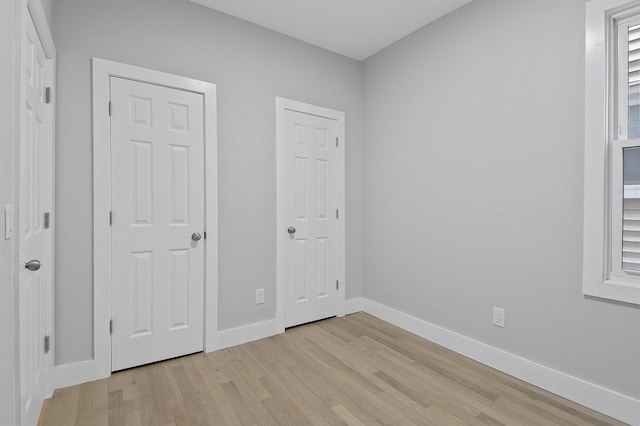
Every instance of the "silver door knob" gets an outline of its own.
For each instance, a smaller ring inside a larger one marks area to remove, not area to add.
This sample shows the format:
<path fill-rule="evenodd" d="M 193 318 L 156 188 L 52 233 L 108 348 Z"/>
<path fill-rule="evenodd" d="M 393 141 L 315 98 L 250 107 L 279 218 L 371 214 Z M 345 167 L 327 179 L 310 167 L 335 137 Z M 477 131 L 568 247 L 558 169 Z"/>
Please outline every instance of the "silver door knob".
<path fill-rule="evenodd" d="M 193 241 L 198 241 L 202 238 L 200 233 L 193 233 L 191 237 Z"/>
<path fill-rule="evenodd" d="M 27 269 L 30 271 L 36 271 L 40 269 L 42 265 L 40 261 L 33 259 L 35 260 L 31 260 L 25 263 L 25 269 Z"/>
<path fill-rule="evenodd" d="M 296 228 L 294 227 L 289 227 L 287 231 L 290 234 L 294 234 L 296 232 Z"/>

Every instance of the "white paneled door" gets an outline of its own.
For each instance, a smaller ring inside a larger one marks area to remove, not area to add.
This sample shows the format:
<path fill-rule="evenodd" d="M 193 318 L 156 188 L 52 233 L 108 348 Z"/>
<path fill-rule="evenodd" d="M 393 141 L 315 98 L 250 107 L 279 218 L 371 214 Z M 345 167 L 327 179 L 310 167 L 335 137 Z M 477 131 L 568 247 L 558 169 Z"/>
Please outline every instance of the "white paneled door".
<path fill-rule="evenodd" d="M 23 425 L 36 425 L 44 399 L 51 393 L 52 352 L 48 347 L 53 326 L 52 251 L 53 239 L 48 214 L 51 210 L 53 197 L 53 158 L 52 105 L 47 103 L 47 87 L 52 83 L 52 65 L 46 56 L 30 15 L 27 13 L 22 47 L 21 94 L 20 177 L 20 259 L 21 265 L 19 298 L 21 418 Z"/>
<path fill-rule="evenodd" d="M 203 95 L 120 78 L 111 77 L 112 259 L 112 371 L 119 370 L 203 350 L 204 310 L 204 220 L 205 216 L 204 191 L 204 134 Z"/>
<path fill-rule="evenodd" d="M 337 202 L 337 120 L 292 110 L 285 110 L 284 137 L 286 147 L 285 174 L 286 219 L 288 238 L 286 246 L 285 295 L 285 328 L 337 315 L 337 301 L 338 297 L 336 260 Z"/>

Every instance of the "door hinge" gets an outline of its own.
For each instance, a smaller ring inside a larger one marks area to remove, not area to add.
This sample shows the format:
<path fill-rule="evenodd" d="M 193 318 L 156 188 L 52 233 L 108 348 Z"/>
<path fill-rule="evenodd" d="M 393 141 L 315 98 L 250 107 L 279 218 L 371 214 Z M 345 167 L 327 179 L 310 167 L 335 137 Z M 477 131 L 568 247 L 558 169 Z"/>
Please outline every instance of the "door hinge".
<path fill-rule="evenodd" d="M 108 103 L 108 113 L 110 117 L 112 114 L 112 104 L 110 100 Z"/>
<path fill-rule="evenodd" d="M 113 215 L 111 210 L 109 213 L 109 225 L 112 226 L 113 222 Z"/>
<path fill-rule="evenodd" d="M 339 145 L 339 137 L 336 137 L 336 147 L 340 146 Z"/>
<path fill-rule="evenodd" d="M 45 90 L 44 96 L 46 105 L 51 103 L 51 87 L 46 87 Z"/>
<path fill-rule="evenodd" d="M 339 280 L 336 280 L 336 290 L 339 290 Z"/>
<path fill-rule="evenodd" d="M 45 212 L 44 215 L 44 229 L 48 229 L 50 226 L 50 212 Z"/>
<path fill-rule="evenodd" d="M 113 332 L 113 321 L 114 320 L 110 319 L 109 324 L 109 331 L 111 335 Z"/>
<path fill-rule="evenodd" d="M 336 219 L 339 219 L 339 209 L 336 209 Z"/>
<path fill-rule="evenodd" d="M 207 232 L 205 231 L 203 232 L 204 236 L 204 239 L 207 239 Z"/>
<path fill-rule="evenodd" d="M 44 336 L 44 353 L 47 355 L 50 349 L 50 337 L 47 335 L 48 336 Z"/>

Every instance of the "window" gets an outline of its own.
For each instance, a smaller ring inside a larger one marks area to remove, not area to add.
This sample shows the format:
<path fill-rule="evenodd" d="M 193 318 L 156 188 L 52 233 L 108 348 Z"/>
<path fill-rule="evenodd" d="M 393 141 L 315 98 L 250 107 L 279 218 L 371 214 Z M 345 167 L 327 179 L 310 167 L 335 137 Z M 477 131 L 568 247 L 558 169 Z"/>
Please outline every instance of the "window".
<path fill-rule="evenodd" d="M 619 84 L 620 88 L 626 90 L 627 93 L 622 93 L 621 99 L 626 102 L 618 108 L 622 111 L 626 111 L 629 113 L 622 116 L 628 121 L 625 127 L 628 134 L 628 139 L 635 139 L 640 138 L 640 17 L 635 17 L 618 24 L 618 42 L 621 52 L 621 58 L 617 63 L 624 63 L 628 66 L 621 67 L 621 74 L 618 78 L 625 84 Z"/>
<path fill-rule="evenodd" d="M 592 0 L 587 3 L 586 26 L 585 161 L 583 291 L 587 295 L 631 303 L 640 304 L 640 0 Z"/>

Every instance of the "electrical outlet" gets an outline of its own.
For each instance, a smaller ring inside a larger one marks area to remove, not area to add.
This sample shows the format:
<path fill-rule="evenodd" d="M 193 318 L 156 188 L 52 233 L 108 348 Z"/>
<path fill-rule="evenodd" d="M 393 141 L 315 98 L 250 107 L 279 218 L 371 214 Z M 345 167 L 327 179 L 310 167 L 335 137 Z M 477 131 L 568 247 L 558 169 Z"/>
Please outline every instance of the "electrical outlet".
<path fill-rule="evenodd" d="M 14 229 L 13 230 L 14 224 L 14 209 L 12 205 L 5 205 L 5 240 L 9 240 L 13 237 Z"/>
<path fill-rule="evenodd" d="M 505 310 L 501 308 L 494 307 L 493 310 L 493 325 L 504 328 L 505 326 Z"/>
<path fill-rule="evenodd" d="M 257 289 L 256 292 L 256 304 L 264 304 L 265 298 L 264 291 L 263 287 L 262 289 Z"/>

